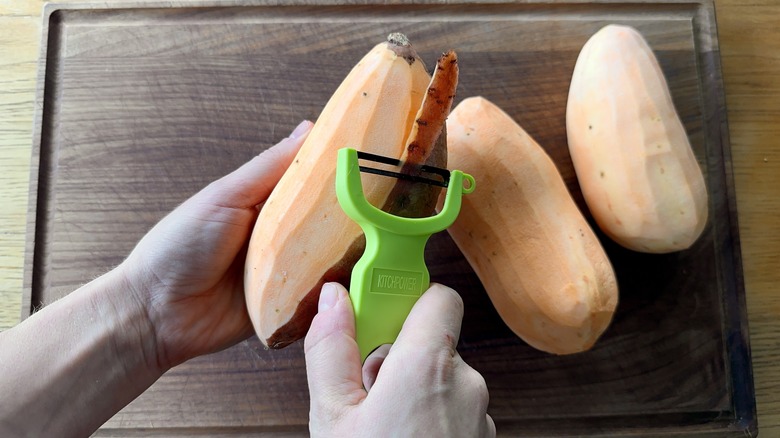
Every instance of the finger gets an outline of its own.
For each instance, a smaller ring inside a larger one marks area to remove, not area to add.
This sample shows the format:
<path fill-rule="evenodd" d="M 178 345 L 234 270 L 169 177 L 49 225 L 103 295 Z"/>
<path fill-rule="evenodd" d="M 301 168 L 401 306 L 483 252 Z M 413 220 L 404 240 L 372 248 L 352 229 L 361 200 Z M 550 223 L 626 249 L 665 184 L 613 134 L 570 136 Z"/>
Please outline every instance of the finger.
<path fill-rule="evenodd" d="M 455 356 L 464 311 L 462 298 L 453 290 L 440 284 L 432 283 L 430 287 L 419 299 L 408 316 L 396 341 L 393 346 L 393 350 L 407 345 L 416 347 L 425 346 L 431 348 L 443 347 L 450 349 L 451 356 Z"/>
<path fill-rule="evenodd" d="M 492 438 L 496 437 L 496 429 L 495 422 L 489 414 L 486 414 L 486 420 L 482 436 L 488 438 Z"/>
<path fill-rule="evenodd" d="M 391 344 L 383 344 L 371 353 L 366 359 L 363 365 L 362 374 L 363 384 L 367 392 L 370 390 L 377 378 L 380 369 L 391 348 Z"/>
<path fill-rule="evenodd" d="M 483 375 L 467 364 L 461 358 L 460 362 L 467 372 L 463 373 L 469 382 L 460 386 L 467 390 L 470 398 L 474 401 L 474 406 L 479 415 L 485 415 L 485 421 L 481 423 L 481 431 L 480 436 L 489 437 L 494 437 L 496 433 L 494 423 L 487 411 L 489 403 L 489 393 L 486 382 Z"/>
<path fill-rule="evenodd" d="M 308 381 L 312 406 L 339 409 L 349 406 L 355 405 L 365 398 L 366 392 L 363 388 L 361 377 L 362 370 L 360 353 L 355 338 L 355 328 L 353 308 L 347 292 L 344 287 L 336 283 L 326 283 L 321 291 L 317 314 L 314 319 L 305 340 L 304 347 Z"/>
<path fill-rule="evenodd" d="M 252 208 L 265 201 L 281 177 L 287 169 L 308 135 L 313 125 L 311 121 L 302 121 L 289 136 L 243 165 L 233 172 L 214 182 L 206 191 L 210 198 L 220 205 L 233 208 Z"/>
<path fill-rule="evenodd" d="M 468 392 L 470 398 L 473 399 L 475 408 L 480 410 L 484 414 L 487 410 L 489 403 L 489 393 L 485 378 L 476 370 L 470 366 L 458 356 L 458 362 L 460 369 L 460 374 L 465 381 L 460 385 L 463 390 Z"/>

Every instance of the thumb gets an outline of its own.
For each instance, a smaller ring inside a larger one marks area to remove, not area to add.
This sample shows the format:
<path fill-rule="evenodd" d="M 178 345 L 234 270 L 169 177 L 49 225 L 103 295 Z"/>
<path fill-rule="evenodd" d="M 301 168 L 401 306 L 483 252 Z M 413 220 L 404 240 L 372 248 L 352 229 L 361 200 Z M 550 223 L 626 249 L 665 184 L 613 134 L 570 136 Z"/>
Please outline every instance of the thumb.
<path fill-rule="evenodd" d="M 357 344 L 355 340 L 355 328 L 353 308 L 346 289 L 338 283 L 326 283 L 323 287 L 319 298 L 318 313 L 313 320 L 305 340 L 304 347 L 308 381 L 310 392 L 312 411 L 320 410 L 333 411 L 329 414 L 319 413 L 317 418 L 340 416 L 343 412 L 343 408 L 356 405 L 367 396 L 362 384 L 362 364 Z"/>
<path fill-rule="evenodd" d="M 289 136 L 260 154 L 231 173 L 214 182 L 206 191 L 215 204 L 233 208 L 253 208 L 265 201 L 290 164 L 308 135 L 313 125 L 311 121 L 302 121 Z"/>

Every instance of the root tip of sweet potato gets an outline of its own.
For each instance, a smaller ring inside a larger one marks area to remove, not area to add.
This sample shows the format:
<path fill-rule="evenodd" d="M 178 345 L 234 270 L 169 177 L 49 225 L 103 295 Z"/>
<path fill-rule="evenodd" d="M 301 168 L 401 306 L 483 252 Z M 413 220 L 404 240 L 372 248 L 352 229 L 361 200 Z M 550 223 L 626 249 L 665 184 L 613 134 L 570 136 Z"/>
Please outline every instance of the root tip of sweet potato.
<path fill-rule="evenodd" d="M 417 61 L 420 60 L 418 55 L 411 45 L 409 40 L 403 33 L 390 33 L 387 38 L 388 47 L 395 52 L 398 56 L 403 58 L 411 65 Z"/>
<path fill-rule="evenodd" d="M 397 33 L 392 33 L 388 35 L 387 39 L 388 43 L 396 46 L 405 47 L 410 47 L 411 45 L 408 39 L 404 34 L 396 32 Z"/>

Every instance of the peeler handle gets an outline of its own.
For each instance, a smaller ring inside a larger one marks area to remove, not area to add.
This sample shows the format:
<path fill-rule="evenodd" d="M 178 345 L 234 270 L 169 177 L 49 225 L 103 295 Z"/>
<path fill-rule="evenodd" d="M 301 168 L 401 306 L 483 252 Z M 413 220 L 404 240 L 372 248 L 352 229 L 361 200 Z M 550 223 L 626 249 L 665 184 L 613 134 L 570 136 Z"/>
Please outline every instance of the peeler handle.
<path fill-rule="evenodd" d="M 355 312 L 357 344 L 363 361 L 377 347 L 395 342 L 404 322 L 418 299 L 429 286 L 430 278 L 424 259 L 424 249 L 429 236 L 421 236 L 399 235 L 368 224 L 362 224 L 366 238 L 366 250 L 353 269 L 350 286 L 350 294 Z"/>

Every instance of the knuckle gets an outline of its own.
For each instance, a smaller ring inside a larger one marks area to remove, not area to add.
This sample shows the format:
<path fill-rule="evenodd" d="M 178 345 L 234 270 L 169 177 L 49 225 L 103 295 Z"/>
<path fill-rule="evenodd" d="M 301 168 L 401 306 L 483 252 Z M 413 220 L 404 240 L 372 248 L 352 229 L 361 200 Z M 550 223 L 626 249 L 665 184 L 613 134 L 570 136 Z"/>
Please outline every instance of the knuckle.
<path fill-rule="evenodd" d="M 454 361 L 448 350 L 440 346 L 432 345 L 422 345 L 415 348 L 406 348 L 402 351 L 398 351 L 398 356 L 403 357 L 406 368 L 416 370 L 413 375 L 422 385 L 439 387 L 441 385 L 447 385 L 453 380 L 454 368 Z"/>
<path fill-rule="evenodd" d="M 446 349 L 449 353 L 451 357 L 454 357 L 457 353 L 458 334 L 452 330 L 448 329 L 444 329 L 442 335 L 442 344 Z"/>
<path fill-rule="evenodd" d="M 434 357 L 432 373 L 431 377 L 433 382 L 440 385 L 447 385 L 454 380 L 455 370 L 455 363 L 449 349 L 438 349 L 437 353 Z"/>
<path fill-rule="evenodd" d="M 489 393 L 486 381 L 483 375 L 474 369 L 467 365 L 469 372 L 469 379 L 473 394 L 479 402 L 479 406 L 483 413 L 486 411 L 489 403 Z"/>

